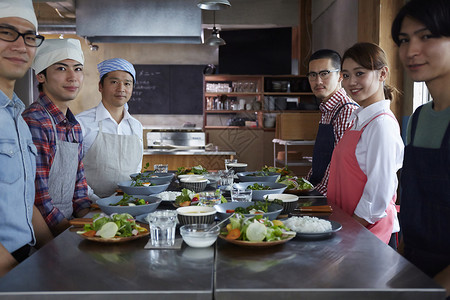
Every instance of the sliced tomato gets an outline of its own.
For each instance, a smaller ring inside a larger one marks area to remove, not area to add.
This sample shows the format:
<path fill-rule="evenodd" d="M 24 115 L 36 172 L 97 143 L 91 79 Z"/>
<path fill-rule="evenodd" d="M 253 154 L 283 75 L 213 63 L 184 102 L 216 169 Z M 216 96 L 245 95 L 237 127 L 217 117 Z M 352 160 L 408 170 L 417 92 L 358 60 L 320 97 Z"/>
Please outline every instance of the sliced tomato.
<path fill-rule="evenodd" d="M 85 236 L 90 237 L 94 237 L 96 233 L 96 231 L 94 230 L 90 230 L 82 234 Z"/>
<path fill-rule="evenodd" d="M 239 238 L 241 234 L 240 230 L 237 228 L 230 230 L 226 237 L 228 239 L 235 240 Z"/>
<path fill-rule="evenodd" d="M 226 213 L 233 213 L 236 211 L 232 209 L 228 209 L 227 208 Z"/>

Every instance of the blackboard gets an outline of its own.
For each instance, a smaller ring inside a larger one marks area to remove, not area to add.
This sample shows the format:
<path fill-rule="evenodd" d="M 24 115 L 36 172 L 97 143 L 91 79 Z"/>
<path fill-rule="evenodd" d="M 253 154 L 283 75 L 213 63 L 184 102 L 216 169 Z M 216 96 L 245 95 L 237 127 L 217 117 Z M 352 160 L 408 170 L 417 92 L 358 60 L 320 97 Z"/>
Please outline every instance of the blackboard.
<path fill-rule="evenodd" d="M 136 83 L 133 90 L 133 94 L 128 104 L 130 114 L 197 114 L 199 115 L 203 113 L 203 73 L 204 65 L 134 65 L 136 72 Z"/>

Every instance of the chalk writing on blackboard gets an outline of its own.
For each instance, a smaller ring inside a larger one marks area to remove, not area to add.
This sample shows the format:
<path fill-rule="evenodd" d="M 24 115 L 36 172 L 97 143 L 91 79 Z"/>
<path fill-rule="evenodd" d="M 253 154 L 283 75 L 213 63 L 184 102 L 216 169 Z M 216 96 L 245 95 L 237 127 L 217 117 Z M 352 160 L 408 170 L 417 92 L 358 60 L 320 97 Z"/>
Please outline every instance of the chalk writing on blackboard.
<path fill-rule="evenodd" d="M 203 65 L 134 65 L 136 72 L 136 82 L 132 96 L 129 102 L 129 111 L 133 114 L 202 114 L 203 88 Z"/>

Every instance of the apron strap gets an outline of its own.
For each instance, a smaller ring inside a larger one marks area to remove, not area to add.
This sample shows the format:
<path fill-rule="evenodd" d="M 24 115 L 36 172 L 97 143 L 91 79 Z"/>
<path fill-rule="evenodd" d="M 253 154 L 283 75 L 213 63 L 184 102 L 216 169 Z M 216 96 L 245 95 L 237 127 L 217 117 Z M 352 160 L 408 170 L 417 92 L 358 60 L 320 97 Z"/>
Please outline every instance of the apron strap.
<path fill-rule="evenodd" d="M 332 118 L 330 122 L 331 125 L 337 117 L 339 113 L 345 106 L 350 105 L 354 105 L 358 107 L 360 106 L 358 104 L 349 102 L 350 103 L 346 103 L 339 107 L 338 109 Z"/>
<path fill-rule="evenodd" d="M 379 114 L 374 117 L 361 128 L 361 131 L 363 131 L 371 122 L 377 118 L 382 115 L 387 115 L 394 119 L 394 120 L 398 122 L 396 118 L 390 114 L 388 113 L 381 113 Z"/>
<path fill-rule="evenodd" d="M 413 114 L 412 117 L 411 135 L 411 139 L 410 144 L 412 145 L 414 141 L 415 133 L 421 109 L 423 108 L 423 106 L 419 106 Z"/>

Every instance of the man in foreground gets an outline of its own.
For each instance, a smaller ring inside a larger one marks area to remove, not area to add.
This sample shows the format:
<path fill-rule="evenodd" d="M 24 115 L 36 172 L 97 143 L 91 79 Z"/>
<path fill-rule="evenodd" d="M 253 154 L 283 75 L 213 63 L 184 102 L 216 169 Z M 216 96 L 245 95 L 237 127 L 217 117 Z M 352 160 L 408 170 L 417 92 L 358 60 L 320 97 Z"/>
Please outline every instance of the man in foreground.
<path fill-rule="evenodd" d="M 14 92 L 15 81 L 24 76 L 31 65 L 37 48 L 45 38 L 36 34 L 37 22 L 31 0 L 1 0 L 0 5 L 0 131 L 0 202 L 0 275 L 1 277 L 29 255 L 31 245 L 41 246 L 52 238 L 51 234 L 40 213 L 34 205 L 35 188 L 34 188 L 36 148 L 33 144 L 32 137 L 27 125 L 21 115 L 25 107 L 23 103 Z"/>

